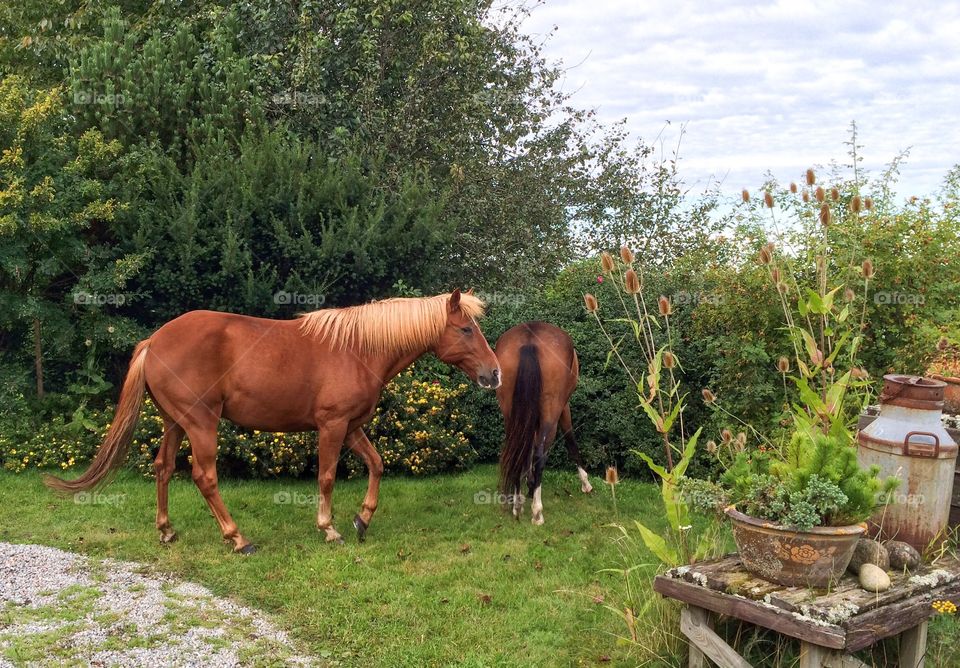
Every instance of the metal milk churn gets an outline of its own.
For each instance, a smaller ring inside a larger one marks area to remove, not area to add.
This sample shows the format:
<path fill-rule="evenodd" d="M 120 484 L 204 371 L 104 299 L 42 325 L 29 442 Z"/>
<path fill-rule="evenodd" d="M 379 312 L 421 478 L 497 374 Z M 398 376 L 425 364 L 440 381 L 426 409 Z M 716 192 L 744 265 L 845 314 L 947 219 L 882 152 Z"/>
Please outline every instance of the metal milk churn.
<path fill-rule="evenodd" d="M 861 467 L 879 466 L 881 477 L 895 476 L 901 480 L 899 487 L 869 521 L 871 534 L 882 540 L 893 539 L 907 542 L 922 552 L 932 543 L 938 544 L 942 540 L 949 516 L 954 473 L 958 450 L 957 444 L 944 428 L 941 418 L 946 384 L 942 381 L 914 376 L 885 374 L 879 417 L 858 433 L 858 457 Z"/>

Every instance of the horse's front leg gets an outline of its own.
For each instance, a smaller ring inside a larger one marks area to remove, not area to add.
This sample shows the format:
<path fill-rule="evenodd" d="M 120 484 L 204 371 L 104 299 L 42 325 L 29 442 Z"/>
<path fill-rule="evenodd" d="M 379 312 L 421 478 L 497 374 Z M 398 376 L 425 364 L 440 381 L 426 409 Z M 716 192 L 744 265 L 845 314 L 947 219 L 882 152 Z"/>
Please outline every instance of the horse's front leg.
<path fill-rule="evenodd" d="M 383 472 L 383 465 L 382 458 L 372 445 L 360 427 L 346 435 L 346 442 L 352 451 L 363 460 L 369 471 L 368 488 L 360 512 L 354 517 L 354 525 L 357 531 L 358 539 L 362 542 L 373 515 L 377 508 L 380 482 Z"/>
<path fill-rule="evenodd" d="M 332 521 L 332 496 L 338 462 L 346 433 L 347 423 L 345 421 L 323 423 L 318 429 L 318 481 L 320 497 L 318 505 L 317 522 L 318 529 L 325 532 L 327 542 L 336 541 L 343 544 L 343 539 L 333 526 Z"/>

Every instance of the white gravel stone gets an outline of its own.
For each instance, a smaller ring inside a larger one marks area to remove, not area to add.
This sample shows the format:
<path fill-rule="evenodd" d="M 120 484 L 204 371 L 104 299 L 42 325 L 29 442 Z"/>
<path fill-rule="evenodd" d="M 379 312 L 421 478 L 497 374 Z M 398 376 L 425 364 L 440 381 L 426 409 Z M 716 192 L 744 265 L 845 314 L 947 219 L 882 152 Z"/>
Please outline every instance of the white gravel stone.
<path fill-rule="evenodd" d="M 64 652 L 72 661 L 97 666 L 188 666 L 221 667 L 240 666 L 244 651 L 277 653 L 277 662 L 302 666 L 323 665 L 325 661 L 299 653 L 286 633 L 263 613 L 213 595 L 206 587 L 151 573 L 140 564 L 109 559 L 97 560 L 45 546 L 0 543 L 0 611 L 6 611 L 5 623 L 0 625 L 0 656 L 18 638 L 55 631 L 59 659 L 51 656 L 49 664 L 62 663 Z M 1 656 L 0 668 L 14 665 Z M 78 619 L 60 619 L 61 613 L 73 614 Z M 191 625 L 190 620 L 200 618 L 206 623 Z"/>

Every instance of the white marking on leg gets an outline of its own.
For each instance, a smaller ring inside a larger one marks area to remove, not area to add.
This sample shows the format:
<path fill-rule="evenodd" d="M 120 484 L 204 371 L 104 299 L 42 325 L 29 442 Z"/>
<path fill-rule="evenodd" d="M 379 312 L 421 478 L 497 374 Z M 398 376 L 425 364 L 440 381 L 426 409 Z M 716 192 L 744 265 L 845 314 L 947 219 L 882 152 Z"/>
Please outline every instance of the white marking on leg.
<path fill-rule="evenodd" d="M 581 483 L 581 491 L 585 494 L 591 493 L 593 489 L 589 481 L 588 475 L 586 471 L 579 466 L 577 466 L 577 470 Z"/>
<path fill-rule="evenodd" d="M 512 496 L 513 508 L 513 516 L 518 519 L 522 513 L 524 499 L 518 488 Z"/>
<path fill-rule="evenodd" d="M 531 508 L 533 525 L 541 525 L 544 523 L 543 508 L 541 497 L 541 490 L 542 486 L 538 486 L 534 492 Z"/>

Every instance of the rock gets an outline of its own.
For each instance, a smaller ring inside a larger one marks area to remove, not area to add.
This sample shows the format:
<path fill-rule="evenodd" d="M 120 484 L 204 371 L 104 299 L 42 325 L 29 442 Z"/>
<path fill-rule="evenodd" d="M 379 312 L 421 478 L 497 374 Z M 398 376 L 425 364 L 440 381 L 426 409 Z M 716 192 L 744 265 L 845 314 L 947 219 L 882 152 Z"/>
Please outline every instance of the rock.
<path fill-rule="evenodd" d="M 922 562 L 921 556 L 915 548 L 907 543 L 899 541 L 887 541 L 886 546 L 889 556 L 889 562 L 890 568 L 896 571 L 913 570 L 920 566 Z"/>
<path fill-rule="evenodd" d="M 890 588 L 891 584 L 890 578 L 884 570 L 874 564 L 864 563 L 861 567 L 859 573 L 859 581 L 862 588 L 867 591 L 877 593 L 885 591 Z"/>
<path fill-rule="evenodd" d="M 861 538 L 856 545 L 852 558 L 848 567 L 849 571 L 854 574 L 858 574 L 862 565 L 866 563 L 872 564 L 877 566 L 884 571 L 890 568 L 890 561 L 887 549 L 879 541 L 863 538 Z"/>

